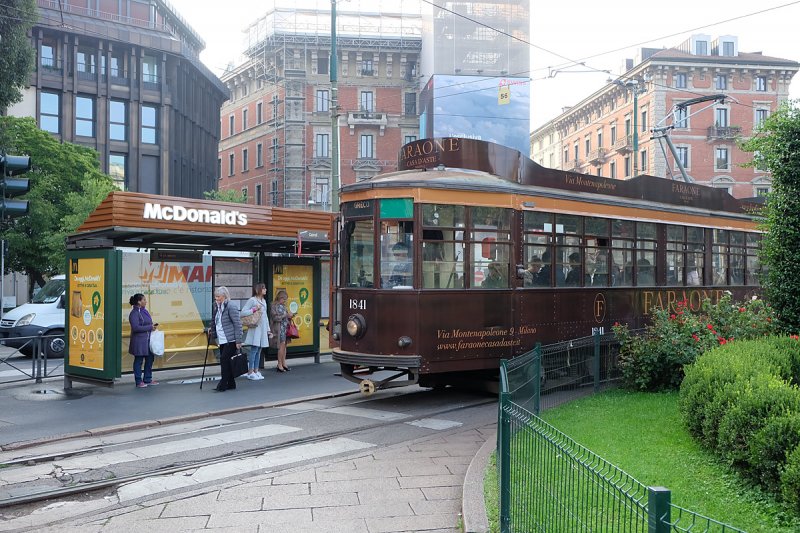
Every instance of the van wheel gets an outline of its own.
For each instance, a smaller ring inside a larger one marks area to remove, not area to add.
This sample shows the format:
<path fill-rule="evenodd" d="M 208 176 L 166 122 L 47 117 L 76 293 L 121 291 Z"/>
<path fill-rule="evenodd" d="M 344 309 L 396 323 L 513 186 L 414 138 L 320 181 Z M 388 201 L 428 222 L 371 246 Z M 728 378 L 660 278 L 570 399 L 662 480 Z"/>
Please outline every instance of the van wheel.
<path fill-rule="evenodd" d="M 47 338 L 45 342 L 45 353 L 47 358 L 63 358 L 65 349 L 64 330 L 54 330 L 47 333 Z"/>

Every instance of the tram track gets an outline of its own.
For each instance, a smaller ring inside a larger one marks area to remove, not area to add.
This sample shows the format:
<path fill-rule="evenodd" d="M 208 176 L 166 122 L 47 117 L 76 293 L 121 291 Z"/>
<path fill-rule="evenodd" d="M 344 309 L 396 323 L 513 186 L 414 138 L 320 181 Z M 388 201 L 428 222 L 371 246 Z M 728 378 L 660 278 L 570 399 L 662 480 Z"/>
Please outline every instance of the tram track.
<path fill-rule="evenodd" d="M 315 444 L 340 437 L 350 437 L 356 434 L 401 425 L 412 421 L 475 408 L 494 403 L 496 399 L 484 399 L 479 401 L 423 412 L 418 412 L 401 418 L 365 424 L 355 429 L 349 428 L 302 437 L 238 452 L 234 451 L 212 458 L 188 461 L 180 464 L 172 464 L 149 469 L 145 472 L 134 473 L 112 478 L 78 483 L 71 486 L 47 489 L 10 497 L 0 501 L 0 508 L 6 508 L 58 499 L 79 494 L 84 496 L 89 493 L 115 488 L 130 483 L 150 478 L 176 474 L 239 459 L 245 459 L 301 445 Z M 286 417 L 323 411 L 325 409 L 309 409 L 258 419 L 259 422 L 271 421 Z M 184 433 L 187 435 L 204 431 L 245 424 L 252 424 L 253 420 L 245 422 L 236 422 L 223 426 L 198 429 Z M 108 448 L 100 446 L 75 451 L 72 456 L 101 451 Z M 345 406 L 353 406 L 373 400 L 363 399 L 345 404 Z M 181 434 L 171 434 L 166 437 L 172 438 Z M 116 443 L 110 446 L 121 446 L 126 443 Z M 22 462 L 32 461 L 29 457 Z M 152 440 L 165 437 L 153 437 Z M 58 454 L 59 459 L 65 455 Z M 6 467 L 12 463 L 5 462 Z"/>

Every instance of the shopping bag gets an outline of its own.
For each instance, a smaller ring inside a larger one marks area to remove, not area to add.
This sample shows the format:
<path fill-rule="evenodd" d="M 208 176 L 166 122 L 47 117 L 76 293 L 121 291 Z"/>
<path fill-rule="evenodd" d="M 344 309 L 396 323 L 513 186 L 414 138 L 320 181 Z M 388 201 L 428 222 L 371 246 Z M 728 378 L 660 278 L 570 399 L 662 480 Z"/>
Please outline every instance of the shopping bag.
<path fill-rule="evenodd" d="M 297 327 L 295 323 L 290 320 L 287 327 L 286 334 L 286 339 L 299 339 L 299 332 Z"/>
<path fill-rule="evenodd" d="M 246 355 L 240 350 L 231 357 L 231 367 L 233 376 L 238 377 L 248 372 L 248 359 Z"/>
<path fill-rule="evenodd" d="M 163 356 L 165 352 L 165 341 L 164 332 L 159 330 L 155 330 L 150 333 L 149 346 L 150 352 L 156 356 Z"/>

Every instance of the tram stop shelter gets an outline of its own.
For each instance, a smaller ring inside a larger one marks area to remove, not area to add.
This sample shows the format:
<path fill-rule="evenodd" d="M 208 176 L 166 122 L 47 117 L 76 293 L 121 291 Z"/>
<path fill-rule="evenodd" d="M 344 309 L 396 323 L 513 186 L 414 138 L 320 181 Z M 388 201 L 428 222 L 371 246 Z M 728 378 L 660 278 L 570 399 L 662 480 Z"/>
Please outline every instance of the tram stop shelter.
<path fill-rule="evenodd" d="M 154 369 L 176 368 L 203 364 L 208 348 L 205 332 L 210 325 L 214 288 L 225 285 L 241 307 L 252 294 L 253 283 L 266 283 L 268 303 L 281 288 L 288 293 L 287 307 L 293 312 L 301 336 L 288 346 L 287 355 L 319 354 L 319 323 L 327 294 L 323 293 L 322 277 L 328 277 L 329 241 L 332 213 L 113 191 L 67 240 L 67 287 L 65 305 L 65 388 L 71 388 L 73 380 L 111 386 L 124 370 L 132 369 L 132 356 L 128 355 L 130 296 L 139 292 L 148 296 L 147 308 L 165 335 L 165 355 L 156 358 Z M 208 356 L 209 362 L 216 362 L 212 349 Z M 274 347 L 263 355 L 275 355 Z"/>

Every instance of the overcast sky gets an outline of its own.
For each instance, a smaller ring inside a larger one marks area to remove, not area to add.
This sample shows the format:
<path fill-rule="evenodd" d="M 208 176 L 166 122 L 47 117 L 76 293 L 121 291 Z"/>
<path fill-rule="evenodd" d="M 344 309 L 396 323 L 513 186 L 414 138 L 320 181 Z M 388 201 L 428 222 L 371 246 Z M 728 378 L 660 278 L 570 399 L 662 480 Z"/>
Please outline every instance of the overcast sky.
<path fill-rule="evenodd" d="M 625 58 L 633 58 L 640 47 L 670 47 L 678 45 L 694 33 L 710 34 L 712 39 L 720 35 L 738 36 L 740 52 L 761 52 L 765 55 L 800 61 L 800 40 L 797 36 L 800 17 L 800 1 L 781 0 L 712 2 L 699 0 L 669 0 L 662 2 L 643 2 L 639 0 L 576 0 L 572 2 L 533 0 L 531 14 L 531 126 L 536 127 L 558 115 L 562 107 L 576 104 L 603 86 L 609 74 L 597 71 L 610 70 L 613 76 L 619 74 Z M 172 4 L 208 44 L 200 59 L 219 76 L 229 62 L 238 63 L 243 49 L 243 29 L 266 12 L 270 0 L 229 0 L 219 3 L 190 0 L 170 0 Z M 420 0 L 339 0 L 340 9 L 352 9 L 361 6 L 413 6 Z M 295 0 L 296 5 L 330 8 L 330 0 Z M 800 73 L 793 80 L 790 97 L 800 99 Z M 565 65 L 576 62 L 586 63 L 564 69 Z M 430 0 L 442 6 L 445 0 Z"/>

